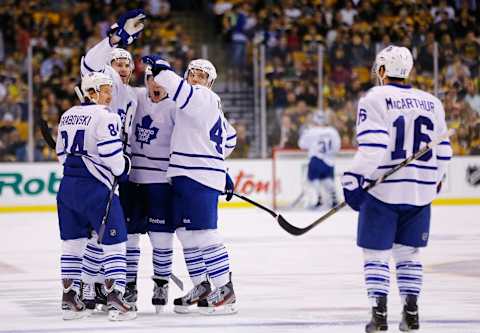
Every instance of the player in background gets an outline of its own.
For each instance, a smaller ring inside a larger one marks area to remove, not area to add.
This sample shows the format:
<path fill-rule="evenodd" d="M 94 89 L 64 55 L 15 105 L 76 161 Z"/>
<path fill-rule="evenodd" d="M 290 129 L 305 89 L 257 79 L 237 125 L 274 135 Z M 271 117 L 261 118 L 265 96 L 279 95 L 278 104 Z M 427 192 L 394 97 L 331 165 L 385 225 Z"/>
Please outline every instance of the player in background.
<path fill-rule="evenodd" d="M 357 245 L 363 248 L 364 260 L 364 271 L 367 290 L 372 307 L 372 319 L 366 326 L 366 332 L 386 331 L 388 327 L 387 318 L 387 299 L 390 281 L 389 261 L 392 254 L 396 265 L 396 276 L 403 307 L 400 331 L 419 329 L 419 320 L 417 300 L 420 293 L 423 279 L 422 264 L 419 256 L 420 248 L 427 246 L 429 234 L 431 201 L 436 197 L 442 178 L 446 171 L 446 165 L 452 154 L 449 140 L 445 140 L 429 152 L 400 170 L 382 183 L 377 185 L 367 193 L 363 189 L 364 183 L 378 178 L 390 169 L 417 151 L 425 144 L 447 132 L 444 109 L 440 101 L 431 94 L 407 85 L 406 81 L 413 66 L 413 60 L 410 51 L 406 47 L 389 46 L 378 54 L 373 68 L 380 85 L 371 89 L 359 101 L 357 119 L 357 132 L 358 150 L 349 171 L 344 173 L 342 183 L 345 199 L 349 206 L 359 212 Z"/>
<path fill-rule="evenodd" d="M 208 280 L 201 281 L 184 297 L 174 300 L 175 311 L 186 311 L 196 303 L 201 314 L 236 314 L 236 300 L 231 279 L 229 257 L 217 228 L 218 212 L 218 196 L 223 192 L 227 193 L 227 201 L 233 196 L 233 184 L 225 169 L 225 159 L 233 150 L 236 144 L 236 132 L 226 119 L 221 108 L 220 98 L 211 89 L 217 76 L 215 68 L 207 59 L 197 59 L 190 62 L 183 79 L 174 72 L 166 61 L 154 56 L 148 56 L 141 59 L 147 64 L 151 66 L 155 81 L 164 88 L 175 103 L 178 109 L 176 113 L 170 152 L 170 161 L 166 176 L 171 179 L 174 193 L 173 204 L 174 223 L 185 228 L 180 238 L 185 250 L 189 247 L 200 252 L 206 266 L 208 275 L 216 289 L 212 291 Z"/>
<path fill-rule="evenodd" d="M 58 139 L 56 145 L 56 152 L 60 162 L 64 166 L 63 176 L 57 197 L 58 214 L 62 244 L 61 267 L 63 287 L 62 306 L 64 319 L 77 319 L 87 316 L 89 312 L 83 302 L 79 299 L 82 257 L 90 232 L 90 227 L 98 232 L 106 207 L 114 178 L 127 175 L 130 169 L 129 157 L 123 155 L 122 143 L 120 139 L 120 116 L 109 111 L 108 107 L 112 97 L 112 81 L 109 75 L 101 73 L 91 73 L 82 78 L 82 90 L 87 102 L 79 106 L 72 107 L 63 114 L 58 125 Z M 127 235 L 124 217 L 118 196 L 114 194 L 102 246 L 103 254 L 101 258 L 105 269 L 105 282 L 110 320 L 126 320 L 135 318 L 136 314 L 123 298 L 126 281 L 126 262 L 125 251 Z"/>
<path fill-rule="evenodd" d="M 341 142 L 338 132 L 335 128 L 326 125 L 325 115 L 323 111 L 319 111 L 313 114 L 312 119 L 313 126 L 304 130 L 300 136 L 298 144 L 301 149 L 308 150 L 309 161 L 307 178 L 310 190 L 305 192 L 311 196 L 305 201 L 309 204 L 309 208 L 316 208 L 321 207 L 324 203 L 328 209 L 337 205 L 337 200 L 334 177 L 334 156 L 340 150 Z M 327 197 L 321 195 L 326 192 Z"/>
<path fill-rule="evenodd" d="M 134 64 L 131 54 L 126 50 L 119 47 L 129 45 L 138 38 L 144 27 L 143 22 L 145 15 L 142 9 L 128 11 L 120 17 L 116 23 L 111 26 L 108 36 L 89 50 L 81 60 L 81 76 L 94 72 L 103 72 L 113 80 L 112 97 L 109 107 L 111 111 L 116 113 L 120 116 L 122 126 L 129 128 L 137 106 L 137 97 L 133 87 L 128 84 L 134 68 Z M 103 274 L 99 274 L 102 262 L 98 259 L 102 256 L 102 249 L 97 243 L 97 236 L 94 232 L 85 250 L 82 272 L 82 279 L 88 290 L 85 294 L 85 301 L 89 308 L 95 307 L 95 294 L 91 293 L 95 289 L 97 303 L 105 303 L 101 285 L 104 279 Z M 127 241 L 127 290 L 126 299 L 130 298 L 129 294 L 134 293 L 133 284 L 135 277 L 130 272 L 134 270 L 132 266 L 138 265 L 139 253 L 138 238 L 133 237 Z M 125 186 L 122 182 L 119 186 L 122 206 L 124 206 L 124 197 L 128 196 L 125 192 Z M 127 133 L 130 139 L 132 133 Z M 129 216 L 125 216 L 128 223 Z"/>

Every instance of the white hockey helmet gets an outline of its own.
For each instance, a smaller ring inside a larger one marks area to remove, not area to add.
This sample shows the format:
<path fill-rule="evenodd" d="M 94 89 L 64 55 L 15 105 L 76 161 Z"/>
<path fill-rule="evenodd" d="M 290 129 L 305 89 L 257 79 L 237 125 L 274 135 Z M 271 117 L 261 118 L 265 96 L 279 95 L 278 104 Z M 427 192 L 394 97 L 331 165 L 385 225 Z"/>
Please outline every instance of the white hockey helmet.
<path fill-rule="evenodd" d="M 206 73 L 207 73 L 208 77 L 207 82 L 209 87 L 213 87 L 212 86 L 214 82 L 217 77 L 217 73 L 215 68 L 213 64 L 208 60 L 204 59 L 195 59 L 190 62 L 184 75 L 184 78 L 187 79 L 189 71 L 195 69 L 200 70 Z"/>
<path fill-rule="evenodd" d="M 327 120 L 326 117 L 325 113 L 321 110 L 320 110 L 312 114 L 312 122 L 316 125 L 322 126 L 325 125 Z"/>
<path fill-rule="evenodd" d="M 120 48 L 114 48 L 111 52 L 109 57 L 108 60 L 107 64 L 111 66 L 111 65 L 114 60 L 121 59 L 127 59 L 129 62 L 129 66 L 133 72 L 134 66 L 135 68 L 134 64 L 133 59 L 131 55 L 127 50 Z"/>
<path fill-rule="evenodd" d="M 405 79 L 408 78 L 413 66 L 413 58 L 411 53 L 409 49 L 405 47 L 401 47 L 390 45 L 379 52 L 376 57 L 373 70 L 376 75 L 382 84 L 385 77 L 389 77 Z M 379 71 L 382 66 L 384 66 L 385 70 L 383 77 L 380 76 Z"/>
<path fill-rule="evenodd" d="M 99 72 L 92 72 L 82 77 L 81 86 L 82 91 L 84 95 L 84 96 L 88 96 L 88 90 L 93 89 L 97 92 L 99 92 L 102 85 L 106 85 L 113 86 L 113 81 L 109 75 Z"/>

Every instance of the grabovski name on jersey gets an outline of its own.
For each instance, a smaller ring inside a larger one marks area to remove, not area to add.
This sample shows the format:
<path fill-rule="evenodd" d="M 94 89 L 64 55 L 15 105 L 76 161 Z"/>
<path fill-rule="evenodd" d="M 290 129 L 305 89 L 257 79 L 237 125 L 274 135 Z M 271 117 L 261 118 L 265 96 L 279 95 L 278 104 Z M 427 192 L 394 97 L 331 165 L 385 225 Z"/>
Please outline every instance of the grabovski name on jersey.
<path fill-rule="evenodd" d="M 175 116 L 175 125 L 173 130 L 171 144 L 170 161 L 166 177 L 186 176 L 207 186 L 223 192 L 225 188 L 225 158 L 229 156 L 236 144 L 236 132 L 226 119 L 223 113 L 219 96 L 210 89 L 200 85 L 193 86 L 172 71 L 166 70 L 160 72 L 155 78 L 156 82 L 166 89 L 178 109 Z"/>
<path fill-rule="evenodd" d="M 174 102 L 168 97 L 157 103 L 151 102 L 146 88 L 135 88 L 138 100 L 138 105 L 132 125 L 132 131 L 130 140 L 129 149 L 132 162 L 132 168 L 129 176 L 129 180 L 136 183 L 167 183 L 166 175 L 169 162 L 171 136 L 173 129 L 176 106 Z"/>
<path fill-rule="evenodd" d="M 82 76 L 92 72 L 102 72 L 110 76 L 113 80 L 112 95 L 112 100 L 109 106 L 111 110 L 119 115 L 123 124 L 124 124 L 126 115 L 130 107 L 131 108 L 136 111 L 137 103 L 136 94 L 133 87 L 123 83 L 120 76 L 107 62 L 114 47 L 111 46 L 107 37 L 89 50 L 81 60 L 81 72 Z"/>
<path fill-rule="evenodd" d="M 389 84 L 370 89 L 366 95 L 359 100 L 357 118 L 357 134 L 358 150 L 355 156 L 351 172 L 362 175 L 368 180 L 376 180 L 387 171 L 420 149 L 427 143 L 446 133 L 447 129 L 444 109 L 439 99 L 426 92 L 403 85 Z M 378 185 L 369 192 L 381 201 L 394 204 L 401 204 L 424 205 L 429 203 L 436 197 L 436 187 L 446 171 L 446 162 L 451 159 L 452 153 L 449 140 L 445 140 L 422 157 L 401 169 L 384 182 Z"/>
<path fill-rule="evenodd" d="M 120 139 L 120 118 L 117 114 L 113 113 L 105 106 L 93 104 L 84 104 L 86 105 L 75 106 L 66 111 L 61 118 L 58 127 L 58 132 L 56 144 L 56 152 L 59 159 L 60 163 L 64 165 L 64 175 L 68 176 L 83 177 L 94 177 L 111 189 L 113 182 L 114 175 L 120 175 L 123 171 L 125 162 L 123 156 L 122 143 Z"/>
<path fill-rule="evenodd" d="M 305 129 L 301 135 L 298 143 L 300 148 L 308 151 L 309 158 L 316 157 L 324 161 L 327 165 L 332 166 L 334 165 L 333 156 L 340 150 L 341 142 L 338 132 L 335 128 L 329 126 L 327 127 L 319 127 L 315 126 L 315 127 Z"/>

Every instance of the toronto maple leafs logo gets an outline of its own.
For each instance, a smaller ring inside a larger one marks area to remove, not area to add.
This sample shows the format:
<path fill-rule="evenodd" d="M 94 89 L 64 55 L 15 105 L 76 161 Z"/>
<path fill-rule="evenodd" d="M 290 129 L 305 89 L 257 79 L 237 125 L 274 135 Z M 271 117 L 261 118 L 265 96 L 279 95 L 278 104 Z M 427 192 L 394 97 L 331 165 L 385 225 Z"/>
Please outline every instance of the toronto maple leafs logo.
<path fill-rule="evenodd" d="M 159 129 L 155 127 L 151 127 L 153 121 L 151 117 L 147 115 L 142 118 L 141 124 L 136 124 L 135 134 L 136 138 L 136 141 L 141 143 L 140 144 L 142 149 L 144 144 L 150 144 L 150 142 L 156 138 L 157 138 L 157 134 Z"/>

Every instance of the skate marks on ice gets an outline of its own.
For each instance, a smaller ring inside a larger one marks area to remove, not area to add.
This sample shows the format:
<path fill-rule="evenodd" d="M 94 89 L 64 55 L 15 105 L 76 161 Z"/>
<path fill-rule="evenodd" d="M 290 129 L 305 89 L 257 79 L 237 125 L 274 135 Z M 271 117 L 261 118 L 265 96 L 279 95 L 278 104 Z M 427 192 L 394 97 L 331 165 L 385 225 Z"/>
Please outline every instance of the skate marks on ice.
<path fill-rule="evenodd" d="M 480 277 L 480 259 L 476 259 L 478 260 L 473 260 L 455 261 L 447 263 L 438 264 L 430 266 L 426 272 L 441 273 L 446 274 L 459 275 L 469 277 Z"/>

